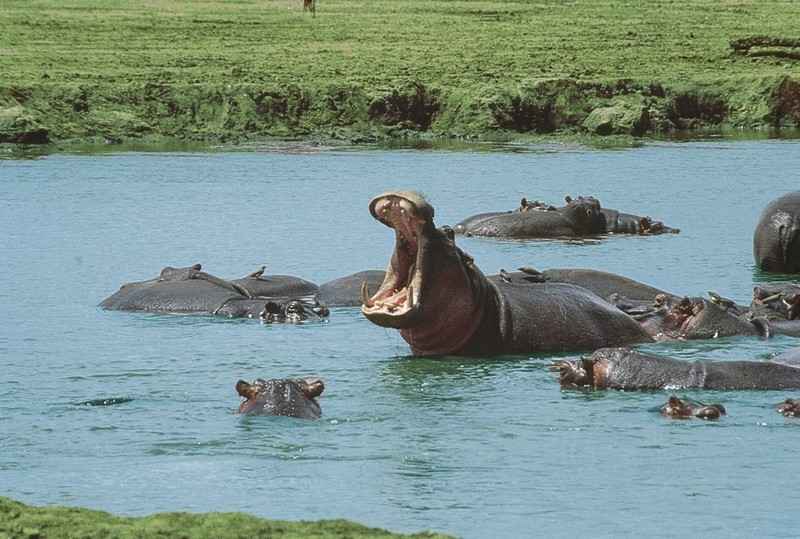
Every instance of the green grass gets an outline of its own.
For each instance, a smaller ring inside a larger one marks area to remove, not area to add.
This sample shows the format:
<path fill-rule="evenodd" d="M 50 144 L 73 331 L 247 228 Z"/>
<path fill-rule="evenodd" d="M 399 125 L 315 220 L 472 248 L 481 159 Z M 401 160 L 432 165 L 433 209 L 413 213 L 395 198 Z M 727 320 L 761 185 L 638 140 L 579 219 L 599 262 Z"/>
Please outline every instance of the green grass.
<path fill-rule="evenodd" d="M 753 36 L 797 38 L 800 3 L 792 1 L 705 0 L 620 2 L 613 0 L 470 1 L 466 0 L 317 0 L 317 17 L 302 12 L 302 0 L 150 1 L 126 3 L 97 0 L 4 0 L 0 5 L 0 141 L 14 141 L 10 133 L 41 132 L 37 140 L 96 137 L 110 139 L 155 136 L 197 139 L 254 139 L 267 136 L 300 137 L 321 133 L 380 137 L 416 132 L 463 136 L 581 131 L 583 122 L 595 108 L 648 109 L 646 131 L 725 124 L 731 126 L 800 126 L 800 59 L 772 56 L 753 56 L 731 49 L 732 41 Z M 714 99 L 723 112 L 710 116 L 705 107 Z"/>
<path fill-rule="evenodd" d="M 259 538 L 302 539 L 312 537 L 320 539 L 348 538 L 353 539 L 385 539 L 405 537 L 423 539 L 445 539 L 450 536 L 427 532 L 405 535 L 367 527 L 344 520 L 334 520 L 310 522 L 297 522 L 266 520 L 241 513 L 212 513 L 200 514 L 178 513 L 163 513 L 137 518 L 118 517 L 105 512 L 77 508 L 63 507 L 38 508 L 29 506 L 0 496 L 0 537 L 10 539 L 91 539 L 112 538 L 116 539 L 135 538 L 191 539 L 196 538 L 252 539 Z"/>

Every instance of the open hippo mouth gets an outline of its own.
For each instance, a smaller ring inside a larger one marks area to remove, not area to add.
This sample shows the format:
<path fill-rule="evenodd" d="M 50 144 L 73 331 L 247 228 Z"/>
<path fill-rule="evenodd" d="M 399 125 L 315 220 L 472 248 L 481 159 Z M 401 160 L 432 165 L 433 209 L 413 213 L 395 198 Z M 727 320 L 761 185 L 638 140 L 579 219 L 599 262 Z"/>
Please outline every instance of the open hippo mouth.
<path fill-rule="evenodd" d="M 433 218 L 433 209 L 418 193 L 410 191 L 399 191 L 383 194 L 373 199 L 369 207 L 373 217 L 396 231 L 395 248 L 384 280 L 380 288 L 374 295 L 370 296 L 366 283 L 362 284 L 362 311 L 369 320 L 382 327 L 401 328 L 409 328 L 418 324 L 422 315 L 422 307 L 419 301 L 423 278 L 422 263 L 423 244 L 426 240 L 423 232 L 426 226 L 432 226 Z"/>

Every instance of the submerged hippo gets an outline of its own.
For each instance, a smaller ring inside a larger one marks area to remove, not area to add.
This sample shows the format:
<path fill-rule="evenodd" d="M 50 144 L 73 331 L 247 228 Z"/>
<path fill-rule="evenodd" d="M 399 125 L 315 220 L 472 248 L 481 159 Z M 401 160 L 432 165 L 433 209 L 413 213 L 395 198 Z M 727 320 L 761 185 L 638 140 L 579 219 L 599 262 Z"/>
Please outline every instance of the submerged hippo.
<path fill-rule="evenodd" d="M 737 312 L 702 297 L 682 297 L 657 294 L 650 302 L 629 300 L 623 297 L 614 297 L 609 300 L 641 323 L 647 334 L 657 341 L 684 339 L 705 339 L 747 335 L 771 336 L 772 327 L 768 321 L 761 316 L 749 320 L 741 316 Z"/>
<path fill-rule="evenodd" d="M 688 398 L 681 398 L 674 396 L 670 396 L 668 402 L 661 406 L 660 411 L 661 415 L 673 419 L 690 419 L 694 417 L 707 420 L 718 420 L 722 415 L 726 415 L 726 409 L 720 404 L 703 404 Z"/>
<path fill-rule="evenodd" d="M 594 197 L 579 196 L 575 198 L 565 197 L 566 205 L 559 207 L 551 206 L 537 201 L 532 205 L 523 198 L 521 206 L 517 211 L 483 213 L 466 218 L 457 224 L 454 229 L 456 233 L 471 236 L 528 238 L 580 237 L 614 233 L 648 235 L 667 233 L 678 233 L 679 229 L 666 226 L 662 222 L 608 208 L 602 208 L 599 201 Z"/>
<path fill-rule="evenodd" d="M 364 270 L 353 274 L 326 282 L 320 285 L 315 297 L 316 301 L 329 307 L 340 307 L 359 306 L 362 304 L 361 293 L 361 285 L 366 282 L 370 287 L 377 288 L 383 281 L 385 277 L 385 271 L 381 270 Z"/>
<path fill-rule="evenodd" d="M 559 382 L 563 388 L 583 388 L 629 390 L 694 388 L 717 389 L 783 389 L 800 387 L 800 368 L 766 361 L 725 361 L 721 362 L 701 361 L 689 362 L 641 352 L 628 348 L 604 348 L 595 351 L 591 356 L 574 361 L 561 361 L 554 363 L 550 370 L 559 372 Z"/>
<path fill-rule="evenodd" d="M 761 270 L 786 273 L 795 273 L 800 272 L 800 191 L 794 191 L 772 200 L 764 209 L 755 228 L 753 240 L 753 248 L 755 263 Z"/>
<path fill-rule="evenodd" d="M 472 258 L 456 246 L 452 228 L 437 229 L 434 223 L 434 208 L 416 191 L 398 191 L 379 195 L 368 206 L 373 217 L 395 230 L 395 246 L 383 283 L 372 297 L 364 285 L 362 311 L 368 319 L 379 326 L 397 328 L 414 355 L 479 355 L 533 352 L 543 350 L 589 350 L 601 347 L 652 341 L 634 319 L 587 290 L 573 285 L 544 283 L 533 285 L 490 281 L 473 262 Z"/>
<path fill-rule="evenodd" d="M 126 284 L 99 304 L 102 309 L 159 313 L 206 314 L 240 317 L 258 318 L 268 321 L 289 321 L 316 320 L 329 316 L 328 308 L 311 301 L 303 301 L 278 294 L 273 297 L 264 297 L 259 293 L 265 290 L 254 283 L 260 278 L 250 277 L 233 281 L 227 281 L 203 271 L 199 263 L 185 268 L 165 267 L 158 277 L 145 281 Z M 281 292 L 296 290 L 300 279 L 286 276 L 284 289 L 276 285 L 279 280 L 271 280 L 270 290 Z"/>
<path fill-rule="evenodd" d="M 785 417 L 792 418 L 796 418 L 800 417 L 800 400 L 788 398 L 783 402 L 776 405 L 774 407 L 777 412 L 781 414 Z"/>
<path fill-rule="evenodd" d="M 276 379 L 266 380 L 259 378 L 250 384 L 243 380 L 239 380 L 236 385 L 236 390 L 244 399 L 235 413 L 287 416 L 302 419 L 319 419 L 322 415 L 322 411 L 316 399 L 324 391 L 324 385 L 322 380 L 318 378 L 288 379 Z"/>

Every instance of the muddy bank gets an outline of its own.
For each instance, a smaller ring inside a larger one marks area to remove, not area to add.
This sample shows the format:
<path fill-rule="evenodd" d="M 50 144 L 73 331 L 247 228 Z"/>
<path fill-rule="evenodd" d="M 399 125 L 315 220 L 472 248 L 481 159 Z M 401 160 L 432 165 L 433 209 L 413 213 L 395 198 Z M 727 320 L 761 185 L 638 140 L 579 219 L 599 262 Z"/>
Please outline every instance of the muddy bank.
<path fill-rule="evenodd" d="M 122 518 L 103 512 L 79 508 L 57 507 L 39 508 L 26 505 L 0 496 L 0 536 L 11 539 L 40 539 L 74 537 L 89 538 L 113 537 L 118 539 L 148 537 L 173 538 L 218 537 L 251 539 L 259 537 L 290 538 L 314 537 L 319 538 L 397 538 L 406 537 L 417 538 L 444 539 L 450 536 L 427 532 L 404 535 L 367 527 L 344 520 L 336 520 L 309 522 L 297 522 L 265 520 L 242 513 L 210 513 L 200 514 L 178 513 L 162 513 L 140 518 Z"/>
<path fill-rule="evenodd" d="M 800 77 L 788 75 L 751 80 L 739 78 L 685 86 L 625 79 L 611 83 L 567 80 L 549 80 L 526 85 L 489 84 L 464 88 L 438 88 L 415 83 L 383 91 L 369 91 L 359 85 L 295 86 L 272 88 L 257 84 L 181 84 L 159 83 L 98 84 L 44 83 L 27 86 L 0 87 L 0 143 L 43 144 L 71 141 L 113 143 L 135 140 L 190 140 L 214 142 L 240 142 L 270 138 L 289 139 L 316 137 L 362 142 L 413 135 L 475 139 L 496 138 L 511 140 L 530 134 L 647 136 L 713 128 L 764 129 L 800 129 Z"/>

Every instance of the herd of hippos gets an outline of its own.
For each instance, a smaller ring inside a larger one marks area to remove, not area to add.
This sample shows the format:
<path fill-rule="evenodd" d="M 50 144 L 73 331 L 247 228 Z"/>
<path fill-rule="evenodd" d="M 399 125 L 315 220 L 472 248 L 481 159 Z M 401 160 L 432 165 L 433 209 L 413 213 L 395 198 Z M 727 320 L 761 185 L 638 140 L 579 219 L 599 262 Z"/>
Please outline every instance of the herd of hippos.
<path fill-rule="evenodd" d="M 551 367 L 563 388 L 614 389 L 800 389 L 800 347 L 767 360 L 689 362 L 637 351 L 631 345 L 675 339 L 706 339 L 743 335 L 771 336 L 778 333 L 800 338 L 800 284 L 782 282 L 755 287 L 751 305 L 740 305 L 711 291 L 708 298 L 675 295 L 619 275 L 588 269 L 554 269 L 542 271 L 528 268 L 486 276 L 456 244 L 455 235 L 526 238 L 568 238 L 615 234 L 656 234 L 680 232 L 658 221 L 602 207 L 596 197 L 566 197 L 564 207 L 524 199 L 514 211 L 481 213 L 452 226 L 435 227 L 433 207 L 416 191 L 393 191 L 374 197 L 368 208 L 374 218 L 395 231 L 395 246 L 387 271 L 367 270 L 319 285 L 295 276 L 265 274 L 265 266 L 241 279 L 225 280 L 204 272 L 199 264 L 184 268 L 167 267 L 154 279 L 126 284 L 98 305 L 103 309 L 157 313 L 184 313 L 256 318 L 269 322 L 296 322 L 327 319 L 330 307 L 360 307 L 365 317 L 378 326 L 397 329 L 415 356 L 528 354 L 545 351 L 592 351 L 591 356 L 555 362 Z M 753 234 L 755 263 L 764 271 L 800 274 L 800 190 L 773 199 L 764 209 Z M 258 380 L 250 384 L 240 379 L 235 388 L 243 398 L 237 413 L 281 415 L 315 420 L 323 415 L 316 399 L 325 388 L 320 378 Z M 717 419 L 726 412 L 720 404 L 708 405 L 673 396 L 660 410 L 665 417 Z M 788 399 L 774 407 L 786 417 L 800 417 L 800 400 Z"/>

